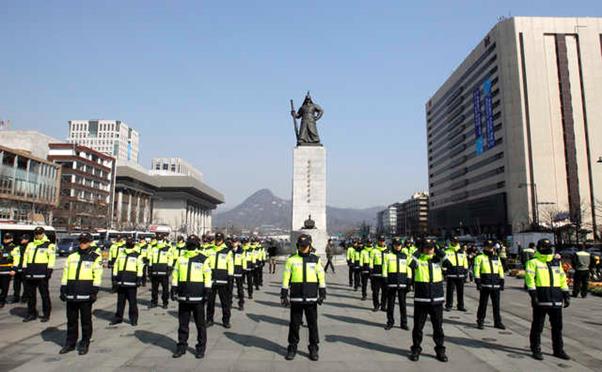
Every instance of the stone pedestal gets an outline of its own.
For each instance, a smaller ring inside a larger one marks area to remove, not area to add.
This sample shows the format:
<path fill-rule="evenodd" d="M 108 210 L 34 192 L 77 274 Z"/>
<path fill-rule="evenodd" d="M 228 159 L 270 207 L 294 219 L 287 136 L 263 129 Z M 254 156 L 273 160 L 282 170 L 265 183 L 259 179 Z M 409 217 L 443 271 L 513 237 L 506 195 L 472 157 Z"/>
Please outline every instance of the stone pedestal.
<path fill-rule="evenodd" d="M 313 245 L 318 253 L 323 254 L 327 243 L 328 237 L 326 219 L 326 149 L 322 146 L 296 146 L 293 152 L 293 174 L 292 197 L 292 213 L 291 242 L 294 248 L 297 237 L 300 233 L 306 233 L 312 236 Z M 304 223 L 310 216 L 315 223 L 315 229 L 307 230 L 302 230 Z"/>

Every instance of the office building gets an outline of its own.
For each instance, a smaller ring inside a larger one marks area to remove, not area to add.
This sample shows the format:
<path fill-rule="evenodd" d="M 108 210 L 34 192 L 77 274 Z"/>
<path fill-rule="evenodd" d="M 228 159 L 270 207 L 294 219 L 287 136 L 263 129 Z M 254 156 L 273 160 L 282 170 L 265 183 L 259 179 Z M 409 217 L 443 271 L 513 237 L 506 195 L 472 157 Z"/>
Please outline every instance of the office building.
<path fill-rule="evenodd" d="M 391 236 L 396 234 L 397 222 L 397 204 L 392 204 L 383 210 L 377 213 L 377 232 L 381 234 L 385 234 Z"/>
<path fill-rule="evenodd" d="M 401 203 L 397 203 L 396 214 L 396 229 L 397 235 L 404 236 L 421 236 L 428 232 L 428 219 L 429 197 L 428 193 L 424 192 L 417 192 L 412 195 L 411 198 Z"/>
<path fill-rule="evenodd" d="M 50 143 L 49 148 L 48 160 L 60 165 L 62 169 L 62 173 L 60 185 L 60 204 L 54 213 L 53 226 L 57 229 L 68 231 L 81 230 L 89 230 L 101 228 L 110 228 L 113 202 L 114 184 L 115 158 L 84 146 L 65 143 Z"/>
<path fill-rule="evenodd" d="M 110 156 L 118 160 L 138 162 L 139 144 L 139 136 L 138 132 L 123 122 L 118 120 L 72 120 L 68 122 L 69 128 L 68 142 L 85 146 Z"/>
<path fill-rule="evenodd" d="M 2 146 L 0 146 L 0 221 L 7 221 L 21 223 L 38 223 L 49 224 L 52 219 L 52 210 L 58 205 L 59 197 L 59 183 L 61 175 L 60 166 L 34 156 L 27 152 Z"/>
<path fill-rule="evenodd" d="M 602 166 L 596 163 L 602 147 L 602 18 L 565 18 L 516 17 L 500 21 L 482 39 L 426 104 L 430 209 L 430 224 L 435 233 L 450 234 L 456 233 L 487 234 L 503 237 L 542 224 L 541 215 L 547 210 L 565 212 L 573 223 L 597 232 L 602 219 L 600 208 L 602 181 Z"/>
<path fill-rule="evenodd" d="M 157 175 L 181 175 L 190 176 L 202 181 L 202 173 L 183 159 L 178 157 L 161 157 L 159 158 L 153 158 L 151 166 L 150 174 Z"/>
<path fill-rule="evenodd" d="M 40 159 L 46 159 L 49 151 L 49 143 L 60 143 L 62 141 L 37 131 L 29 130 L 0 130 L 0 143 L 12 149 L 20 150 Z"/>

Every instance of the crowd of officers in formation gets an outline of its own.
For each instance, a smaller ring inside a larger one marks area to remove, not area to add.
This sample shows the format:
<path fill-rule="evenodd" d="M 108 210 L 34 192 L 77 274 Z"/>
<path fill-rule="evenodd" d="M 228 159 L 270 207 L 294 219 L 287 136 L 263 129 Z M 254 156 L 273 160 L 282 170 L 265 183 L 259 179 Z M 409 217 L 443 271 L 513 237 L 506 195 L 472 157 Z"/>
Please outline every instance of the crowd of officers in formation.
<path fill-rule="evenodd" d="M 178 342 L 173 358 L 179 358 L 187 352 L 190 317 L 194 320 L 197 330 L 196 358 L 204 358 L 207 339 L 206 329 L 214 324 L 216 297 L 220 298 L 223 326 L 229 329 L 235 284 L 239 310 L 244 310 L 245 284 L 248 298 L 263 285 L 263 268 L 269 257 L 273 258 L 256 238 L 227 238 L 219 232 L 212 236 L 178 238 L 175 244 L 169 242 L 166 235 L 159 233 L 151 241 L 120 238 L 110 246 L 108 265 L 112 274 L 112 291 L 117 294 L 117 308 L 112 325 L 123 322 L 126 301 L 129 305 L 129 322 L 136 327 L 138 319 L 137 289 L 151 281 L 151 307 L 159 306 L 159 290 L 163 308 L 167 308 L 170 299 L 178 302 Z M 464 286 L 467 280 L 474 280 L 480 294 L 476 323 L 483 330 L 489 299 L 492 303 L 494 328 L 505 329 L 500 312 L 501 293 L 505 286 L 505 265 L 500 246 L 492 241 L 486 241 L 482 251 L 472 256 L 457 238 L 452 238 L 448 245 L 440 247 L 431 239 L 405 240 L 393 239 L 389 246 L 383 237 L 379 237 L 375 245 L 368 239 L 355 239 L 347 244 L 346 255 L 349 271 L 349 286 L 358 291 L 361 287 L 361 300 L 367 300 L 367 288 L 370 281 L 373 311 L 386 311 L 386 331 L 394 327 L 396 301 L 399 307 L 401 329 L 409 331 L 406 307 L 407 294 L 413 291 L 414 311 L 410 360 L 418 362 L 422 349 L 423 329 L 428 317 L 432 323 L 436 358 L 442 362 L 448 361 L 444 344 L 443 311 L 452 311 L 455 291 L 457 311 L 466 311 L 464 300 Z M 525 270 L 525 287 L 531 299 L 532 313 L 530 344 L 533 357 L 542 361 L 541 336 L 546 316 L 550 318 L 554 356 L 566 360 L 571 359 L 564 351 L 562 336 L 562 309 L 569 306 L 570 300 L 566 274 L 551 242 L 545 238 L 520 251 Z M 318 307 L 326 300 L 326 280 L 321 258 L 314 253 L 310 235 L 301 235 L 296 243 L 297 251 L 289 256 L 284 264 L 280 304 L 291 308 L 286 360 L 295 359 L 299 340 L 299 329 L 305 315 L 309 331 L 309 359 L 318 361 Z M 5 302 L 9 282 L 14 276 L 16 291 L 14 302 L 25 300 L 28 304 L 28 314 L 23 321 L 28 322 L 37 319 L 36 288 L 42 297 L 42 322 L 47 322 L 52 310 L 47 286 L 55 264 L 55 247 L 47 238 L 42 228 L 36 228 L 32 242 L 25 234 L 18 243 L 13 243 L 11 235 L 5 233 L 0 253 L 1 305 Z M 101 286 L 103 265 L 100 249 L 95 246 L 90 234 L 85 233 L 79 236 L 79 249 L 66 258 L 61 280 L 60 299 L 67 303 L 67 337 L 61 354 L 75 350 L 78 337 L 78 322 L 81 322 L 82 337 L 78 346 L 79 354 L 87 354 L 92 333 L 92 307 Z M 589 254 L 581 248 L 576 257 L 576 271 L 591 267 Z M 275 261 L 270 258 L 270 274 L 275 272 Z M 24 296 L 19 297 L 22 282 L 25 286 Z M 585 281 L 577 274 L 582 289 Z"/>

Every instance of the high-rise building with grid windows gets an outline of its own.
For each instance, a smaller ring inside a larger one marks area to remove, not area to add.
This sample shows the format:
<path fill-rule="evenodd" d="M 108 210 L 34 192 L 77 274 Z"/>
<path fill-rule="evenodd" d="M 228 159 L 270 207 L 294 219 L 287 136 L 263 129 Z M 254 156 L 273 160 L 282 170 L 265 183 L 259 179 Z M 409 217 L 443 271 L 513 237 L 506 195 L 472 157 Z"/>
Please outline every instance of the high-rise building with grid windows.
<path fill-rule="evenodd" d="M 72 120 L 68 122 L 69 128 L 69 133 L 68 142 L 89 147 L 119 160 L 138 162 L 139 142 L 139 136 L 138 132 L 123 122 L 118 120 Z"/>

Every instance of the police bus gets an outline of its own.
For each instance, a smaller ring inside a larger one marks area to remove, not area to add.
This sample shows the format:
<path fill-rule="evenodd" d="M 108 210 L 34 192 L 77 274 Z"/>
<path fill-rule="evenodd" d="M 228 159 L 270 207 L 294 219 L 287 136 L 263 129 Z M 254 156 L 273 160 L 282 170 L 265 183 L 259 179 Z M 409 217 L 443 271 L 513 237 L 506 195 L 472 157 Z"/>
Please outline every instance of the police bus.
<path fill-rule="evenodd" d="M 34 237 L 34 228 L 41 227 L 45 229 L 45 233 L 48 238 L 52 243 L 56 243 L 56 232 L 54 228 L 50 226 L 44 225 L 25 224 L 11 223 L 0 223 L 0 235 L 3 240 L 4 234 L 8 233 L 12 234 L 15 242 L 19 242 L 20 236 L 27 233 L 32 241 Z"/>

